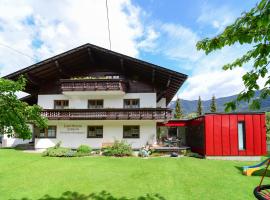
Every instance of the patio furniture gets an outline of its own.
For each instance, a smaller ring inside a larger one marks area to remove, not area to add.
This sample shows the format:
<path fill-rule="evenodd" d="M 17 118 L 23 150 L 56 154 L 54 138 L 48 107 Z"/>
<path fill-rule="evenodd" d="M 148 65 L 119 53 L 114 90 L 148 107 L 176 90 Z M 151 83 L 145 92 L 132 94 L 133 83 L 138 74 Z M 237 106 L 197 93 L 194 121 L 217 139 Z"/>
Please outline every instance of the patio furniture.
<path fill-rule="evenodd" d="M 168 139 L 164 140 L 165 147 L 166 146 L 171 147 L 175 147 L 179 146 L 181 140 L 176 138 L 171 138 L 173 139 Z"/>

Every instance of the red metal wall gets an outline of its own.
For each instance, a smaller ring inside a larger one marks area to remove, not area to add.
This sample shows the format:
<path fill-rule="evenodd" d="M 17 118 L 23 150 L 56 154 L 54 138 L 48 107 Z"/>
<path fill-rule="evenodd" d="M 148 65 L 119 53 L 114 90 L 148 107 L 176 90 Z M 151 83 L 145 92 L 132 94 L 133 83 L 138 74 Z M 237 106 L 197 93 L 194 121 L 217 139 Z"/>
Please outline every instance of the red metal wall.
<path fill-rule="evenodd" d="M 205 155 L 210 156 L 257 156 L 266 154 L 266 138 L 265 115 L 263 114 L 209 114 L 205 116 Z M 238 121 L 245 121 L 246 143 L 246 150 L 238 150 L 238 129 L 237 127 Z"/>

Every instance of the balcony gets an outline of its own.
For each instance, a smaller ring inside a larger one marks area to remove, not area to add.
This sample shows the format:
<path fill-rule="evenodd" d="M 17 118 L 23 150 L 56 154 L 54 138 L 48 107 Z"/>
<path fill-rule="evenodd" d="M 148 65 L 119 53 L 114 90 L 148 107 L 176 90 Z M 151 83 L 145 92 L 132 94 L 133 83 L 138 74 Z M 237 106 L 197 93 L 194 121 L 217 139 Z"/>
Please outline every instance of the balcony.
<path fill-rule="evenodd" d="M 140 108 L 136 109 L 47 109 L 42 111 L 42 115 L 46 117 L 50 120 L 167 120 L 171 119 L 172 113 L 173 112 L 169 109 L 163 108 Z"/>
<path fill-rule="evenodd" d="M 92 94 L 124 94 L 126 91 L 127 86 L 125 80 L 121 79 L 74 79 L 76 80 L 70 79 L 61 79 L 60 81 L 63 94 L 72 95 L 80 95 L 87 94 L 85 95 Z"/>

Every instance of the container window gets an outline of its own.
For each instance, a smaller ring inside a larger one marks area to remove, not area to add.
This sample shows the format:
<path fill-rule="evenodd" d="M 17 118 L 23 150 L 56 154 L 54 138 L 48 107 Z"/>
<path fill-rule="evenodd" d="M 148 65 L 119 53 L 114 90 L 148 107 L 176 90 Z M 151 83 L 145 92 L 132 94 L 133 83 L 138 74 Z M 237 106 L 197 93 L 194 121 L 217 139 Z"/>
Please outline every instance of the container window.
<path fill-rule="evenodd" d="M 246 137 L 245 126 L 245 122 L 241 122 L 243 121 L 239 122 L 238 123 L 238 146 L 239 150 L 245 150 L 246 148 Z"/>

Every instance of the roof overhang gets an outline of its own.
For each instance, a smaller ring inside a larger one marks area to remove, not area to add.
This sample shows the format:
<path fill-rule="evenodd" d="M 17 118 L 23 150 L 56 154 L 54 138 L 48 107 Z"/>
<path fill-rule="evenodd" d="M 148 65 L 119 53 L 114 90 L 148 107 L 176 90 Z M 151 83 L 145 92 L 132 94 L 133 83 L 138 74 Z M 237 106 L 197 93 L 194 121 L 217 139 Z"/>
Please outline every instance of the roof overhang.
<path fill-rule="evenodd" d="M 137 74 L 145 79 L 161 88 L 157 95 L 157 102 L 162 98 L 166 98 L 166 103 L 168 104 L 177 92 L 187 78 L 187 75 L 150 63 L 103 48 L 90 44 L 86 44 L 81 46 L 60 54 L 37 63 L 8 75 L 4 76 L 4 78 L 15 80 L 21 75 L 24 75 L 28 81 L 25 92 L 34 95 L 38 94 L 38 89 L 40 85 L 48 83 L 48 80 L 55 78 L 67 78 L 74 71 L 78 71 L 89 70 L 89 64 L 98 61 L 98 64 L 109 65 L 115 70 L 123 71 L 128 74 Z"/>

